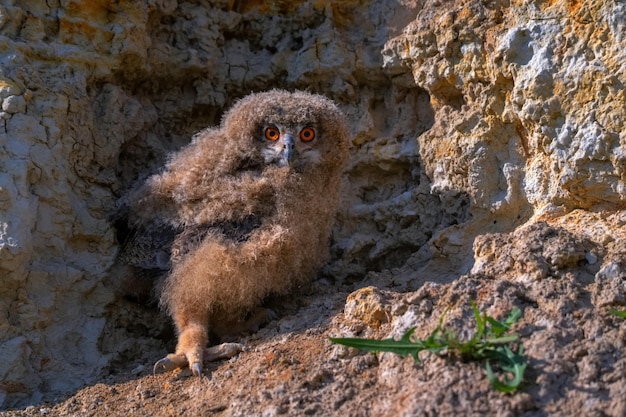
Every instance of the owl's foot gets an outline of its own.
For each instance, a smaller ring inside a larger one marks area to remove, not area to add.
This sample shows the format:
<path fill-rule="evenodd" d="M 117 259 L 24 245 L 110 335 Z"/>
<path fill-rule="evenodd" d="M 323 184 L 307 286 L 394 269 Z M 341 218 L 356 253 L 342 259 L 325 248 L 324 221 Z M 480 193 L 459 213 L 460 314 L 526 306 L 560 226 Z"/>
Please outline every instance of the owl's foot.
<path fill-rule="evenodd" d="M 201 353 L 199 361 L 189 362 L 185 354 L 170 354 L 156 362 L 153 368 L 153 373 L 155 374 L 163 372 L 168 372 L 176 369 L 185 368 L 188 364 L 194 376 L 202 376 L 202 358 L 208 361 L 227 359 L 232 357 L 244 350 L 244 345 L 237 343 L 224 343 L 219 345 L 208 348 L 204 350 L 203 355 Z"/>
<path fill-rule="evenodd" d="M 188 320 L 177 326 L 180 330 L 176 349 L 175 353 L 167 355 L 166 357 L 156 362 L 153 369 L 154 372 L 166 371 L 170 371 L 178 368 L 182 368 L 188 365 L 190 369 L 195 376 L 202 376 L 203 351 L 208 341 L 207 335 L 208 331 L 207 326 L 198 322 Z"/>
<path fill-rule="evenodd" d="M 190 363 L 187 358 L 184 354 L 178 354 L 174 353 L 170 354 L 156 362 L 153 368 L 153 374 L 164 372 L 168 372 L 176 369 L 185 368 L 188 364 L 194 376 L 202 376 L 202 364 L 201 360 Z"/>

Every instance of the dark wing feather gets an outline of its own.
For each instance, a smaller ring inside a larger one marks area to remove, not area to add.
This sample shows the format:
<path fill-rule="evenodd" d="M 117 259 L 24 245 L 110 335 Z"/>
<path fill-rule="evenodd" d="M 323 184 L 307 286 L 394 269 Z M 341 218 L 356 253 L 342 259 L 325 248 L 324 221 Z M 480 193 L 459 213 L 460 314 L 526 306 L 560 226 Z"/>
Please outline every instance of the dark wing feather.
<path fill-rule="evenodd" d="M 230 222 L 222 222 L 214 224 L 207 224 L 191 227 L 187 227 L 176 236 L 171 247 L 172 261 L 176 264 L 188 254 L 197 248 L 208 235 L 235 243 L 240 243 L 246 241 L 251 233 L 261 225 L 261 220 L 256 216 L 249 216 L 243 220 Z"/>
<path fill-rule="evenodd" d="M 205 238 L 209 235 L 236 243 L 246 241 L 251 233 L 261 225 L 261 219 L 255 216 L 249 216 L 243 220 L 234 222 L 224 222 L 213 224 L 192 225 L 178 228 L 166 223 L 155 222 L 139 226 L 128 231 L 123 243 L 119 257 L 122 262 L 143 269 L 156 270 L 169 270 L 173 263 L 178 263 L 188 254 L 197 248 Z"/>
<path fill-rule="evenodd" d="M 182 231 L 174 227 L 169 224 L 160 222 L 153 222 L 145 225 L 140 225 L 135 228 L 129 230 L 127 235 L 123 242 L 119 257 L 121 261 L 129 265 L 144 269 L 152 269 L 169 270 L 171 267 L 171 257 L 172 245 L 177 235 Z"/>

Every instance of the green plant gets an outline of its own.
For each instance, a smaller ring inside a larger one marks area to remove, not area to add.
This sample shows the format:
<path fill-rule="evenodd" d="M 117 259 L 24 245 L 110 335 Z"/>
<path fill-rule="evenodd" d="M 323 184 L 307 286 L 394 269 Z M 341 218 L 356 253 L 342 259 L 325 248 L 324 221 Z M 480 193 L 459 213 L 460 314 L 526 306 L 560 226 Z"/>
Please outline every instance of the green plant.
<path fill-rule="evenodd" d="M 509 346 L 519 340 L 518 334 L 506 334 L 509 330 L 511 325 L 518 321 L 522 314 L 519 308 L 515 307 L 503 321 L 499 321 L 479 311 L 475 303 L 471 302 L 472 310 L 477 323 L 477 328 L 471 339 L 464 341 L 455 333 L 443 329 L 443 320 L 446 313 L 441 316 L 437 328 L 424 340 L 417 339 L 413 340 L 414 327 L 410 329 L 399 340 L 391 339 L 378 340 L 357 338 L 330 338 L 331 342 L 363 350 L 375 352 L 390 352 L 405 356 L 410 355 L 419 363 L 419 353 L 424 350 L 437 354 L 445 350 L 457 352 L 463 359 L 480 361 L 484 360 L 488 380 L 497 391 L 509 393 L 516 391 L 522 382 L 527 364 L 523 355 L 523 347 L 520 342 L 516 351 Z M 492 366 L 492 362 L 496 365 L 496 369 L 505 374 L 502 379 L 497 377 Z M 513 374 L 507 378 L 506 374 Z"/>
<path fill-rule="evenodd" d="M 612 309 L 609 309 L 609 313 L 617 317 L 624 318 L 626 318 L 626 310 L 620 311 L 614 308 L 610 308 Z"/>

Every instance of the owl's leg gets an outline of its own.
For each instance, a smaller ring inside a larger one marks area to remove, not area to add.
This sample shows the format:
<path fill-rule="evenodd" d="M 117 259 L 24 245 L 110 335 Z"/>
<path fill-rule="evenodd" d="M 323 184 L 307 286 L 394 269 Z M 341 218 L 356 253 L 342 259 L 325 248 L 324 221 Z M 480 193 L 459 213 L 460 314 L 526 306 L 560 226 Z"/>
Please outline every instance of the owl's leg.
<path fill-rule="evenodd" d="M 174 312 L 174 321 L 179 334 L 178 341 L 175 353 L 170 354 L 155 363 L 153 371 L 156 373 L 162 371 L 168 371 L 179 368 L 182 368 L 188 365 L 194 375 L 202 377 L 203 353 L 208 341 L 208 327 L 206 318 L 195 318 L 191 319 L 185 314 L 178 312 Z"/>

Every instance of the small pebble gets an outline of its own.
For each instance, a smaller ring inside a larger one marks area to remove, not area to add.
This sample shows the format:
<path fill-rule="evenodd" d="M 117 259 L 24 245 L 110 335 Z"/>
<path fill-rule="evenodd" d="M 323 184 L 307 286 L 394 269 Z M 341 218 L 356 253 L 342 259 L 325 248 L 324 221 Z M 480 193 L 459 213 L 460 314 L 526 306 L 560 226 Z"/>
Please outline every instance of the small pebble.
<path fill-rule="evenodd" d="M 587 252 L 585 255 L 585 258 L 587 262 L 591 265 L 593 265 L 597 262 L 598 258 L 595 254 L 591 252 Z"/>
<path fill-rule="evenodd" d="M 146 368 L 145 366 L 140 364 L 138 366 L 131 370 L 131 374 L 134 375 L 138 375 L 142 373 L 146 370 Z"/>

